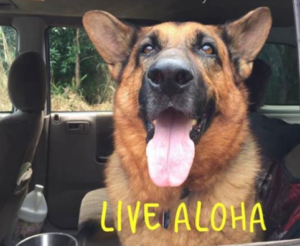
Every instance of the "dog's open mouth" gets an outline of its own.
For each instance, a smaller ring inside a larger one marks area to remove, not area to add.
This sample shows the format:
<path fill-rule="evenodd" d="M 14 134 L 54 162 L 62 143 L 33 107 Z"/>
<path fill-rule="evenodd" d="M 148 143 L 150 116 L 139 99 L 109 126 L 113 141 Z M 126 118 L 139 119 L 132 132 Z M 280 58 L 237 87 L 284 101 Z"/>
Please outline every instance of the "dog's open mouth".
<path fill-rule="evenodd" d="M 173 187 L 177 187 L 184 183 L 188 176 L 194 159 L 195 151 L 195 144 L 204 130 L 207 120 L 207 115 L 203 114 L 199 119 L 190 119 L 183 113 L 172 108 L 168 108 L 159 114 L 157 118 L 152 123 L 148 123 L 147 129 L 148 131 L 148 141 L 147 150 L 148 166 L 151 179 L 157 186 L 166 187 L 168 186 Z"/>

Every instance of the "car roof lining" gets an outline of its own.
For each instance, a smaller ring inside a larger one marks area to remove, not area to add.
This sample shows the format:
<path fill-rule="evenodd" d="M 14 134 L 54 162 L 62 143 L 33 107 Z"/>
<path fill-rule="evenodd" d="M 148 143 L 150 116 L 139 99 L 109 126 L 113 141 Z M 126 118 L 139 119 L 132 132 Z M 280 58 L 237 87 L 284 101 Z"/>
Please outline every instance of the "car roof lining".
<path fill-rule="evenodd" d="M 96 0 L 47 0 L 43 1 L 21 0 L 9 0 L 13 4 L 10 9 L 5 5 L 1 6 L 2 1 L 8 2 L 8 0 L 0 0 L 0 18 L 1 24 L 10 20 L 16 16 L 40 16 L 45 19 L 48 25 L 56 25 L 60 23 L 67 25 L 81 25 L 81 18 L 84 13 L 90 10 L 97 9 L 103 10 L 111 13 L 119 18 L 137 22 L 149 23 L 167 21 L 199 21 L 208 24 L 218 24 L 223 23 L 229 20 L 237 19 L 249 11 L 262 6 L 267 6 L 271 8 L 274 22 L 273 26 L 283 27 L 286 26 L 294 26 L 294 19 L 292 1 L 272 0 L 253 0 L 249 1 L 233 0 L 163 0 Z"/>

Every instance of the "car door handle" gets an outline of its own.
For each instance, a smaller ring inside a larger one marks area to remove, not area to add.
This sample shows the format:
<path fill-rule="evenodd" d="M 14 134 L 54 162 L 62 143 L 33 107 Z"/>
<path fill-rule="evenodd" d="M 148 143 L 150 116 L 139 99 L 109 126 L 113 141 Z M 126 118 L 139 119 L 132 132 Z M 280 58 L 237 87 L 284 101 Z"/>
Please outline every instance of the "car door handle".
<path fill-rule="evenodd" d="M 71 121 L 72 122 L 68 121 L 70 122 L 66 122 L 66 129 L 67 133 L 72 134 L 78 134 L 87 133 L 89 128 L 89 122 L 85 122 Z"/>
<path fill-rule="evenodd" d="M 109 158 L 109 156 L 97 156 L 96 159 L 97 163 L 100 164 L 105 164 Z"/>

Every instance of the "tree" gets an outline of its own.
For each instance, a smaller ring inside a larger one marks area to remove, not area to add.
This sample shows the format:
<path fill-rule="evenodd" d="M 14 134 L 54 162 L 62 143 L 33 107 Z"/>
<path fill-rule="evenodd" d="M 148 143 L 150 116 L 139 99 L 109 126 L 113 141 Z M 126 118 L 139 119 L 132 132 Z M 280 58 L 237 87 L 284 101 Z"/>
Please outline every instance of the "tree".
<path fill-rule="evenodd" d="M 90 40 L 88 36 L 83 28 L 73 28 L 55 27 L 50 29 L 50 59 L 52 74 L 52 85 L 56 88 L 68 88 L 83 96 L 87 103 L 92 104 L 97 104 L 105 102 L 111 102 L 114 92 L 114 84 L 107 71 L 107 67 L 103 60 L 99 55 Z M 61 89 L 56 91 L 61 93 Z"/>
<path fill-rule="evenodd" d="M 1 27 L 0 25 L 0 111 L 10 111 L 12 108 L 12 106 L 8 96 L 7 87 L 7 82 L 8 78 L 7 78 L 10 66 L 15 56 L 16 50 L 16 32 L 14 28 L 10 27 L 3 26 Z"/>

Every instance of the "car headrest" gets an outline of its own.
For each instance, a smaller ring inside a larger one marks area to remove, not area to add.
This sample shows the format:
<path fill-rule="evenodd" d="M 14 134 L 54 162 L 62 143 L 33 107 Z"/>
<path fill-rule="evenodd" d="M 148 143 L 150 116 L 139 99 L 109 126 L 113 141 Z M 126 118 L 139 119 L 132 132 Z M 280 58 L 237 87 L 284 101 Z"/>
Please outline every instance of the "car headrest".
<path fill-rule="evenodd" d="M 254 112 L 258 110 L 263 104 L 264 95 L 271 77 L 272 73 L 270 66 L 265 62 L 263 60 L 257 59 L 253 62 L 253 68 L 252 72 L 250 76 L 245 82 L 249 92 L 249 110 L 250 112 Z"/>
<path fill-rule="evenodd" d="M 35 112 L 44 110 L 46 95 L 46 69 L 45 64 L 41 55 L 37 52 L 29 51 L 30 52 L 25 52 L 19 55 L 12 64 L 10 69 L 8 81 L 8 90 L 11 102 L 18 109 L 25 112 Z"/>

